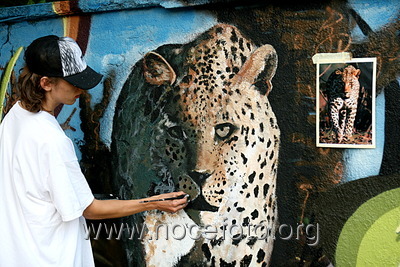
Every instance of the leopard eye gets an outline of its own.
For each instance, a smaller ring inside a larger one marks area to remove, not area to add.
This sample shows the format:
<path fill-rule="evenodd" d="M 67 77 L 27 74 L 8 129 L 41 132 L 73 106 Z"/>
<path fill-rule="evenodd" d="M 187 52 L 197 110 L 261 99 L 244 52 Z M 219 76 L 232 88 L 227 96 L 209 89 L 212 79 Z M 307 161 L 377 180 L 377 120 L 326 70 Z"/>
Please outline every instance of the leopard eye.
<path fill-rule="evenodd" d="M 169 128 L 168 128 L 167 132 L 171 137 L 176 138 L 181 140 L 186 139 L 186 135 L 181 126 L 174 126 Z"/>
<path fill-rule="evenodd" d="M 223 123 L 215 126 L 215 131 L 216 135 L 219 139 L 224 140 L 230 137 L 235 130 L 236 128 L 235 126 L 229 123 Z"/>

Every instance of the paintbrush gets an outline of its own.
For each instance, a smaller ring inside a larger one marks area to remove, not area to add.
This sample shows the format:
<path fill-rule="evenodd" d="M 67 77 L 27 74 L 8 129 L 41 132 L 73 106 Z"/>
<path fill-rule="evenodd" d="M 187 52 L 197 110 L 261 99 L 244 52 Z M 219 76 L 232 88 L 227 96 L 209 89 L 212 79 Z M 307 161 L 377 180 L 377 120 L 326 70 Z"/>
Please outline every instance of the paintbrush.
<path fill-rule="evenodd" d="M 147 200 L 140 201 L 139 203 L 143 203 L 154 202 L 163 201 L 172 200 L 181 199 L 185 197 L 187 198 L 191 197 L 187 194 L 183 194 L 176 197 L 164 198 L 161 199 Z"/>

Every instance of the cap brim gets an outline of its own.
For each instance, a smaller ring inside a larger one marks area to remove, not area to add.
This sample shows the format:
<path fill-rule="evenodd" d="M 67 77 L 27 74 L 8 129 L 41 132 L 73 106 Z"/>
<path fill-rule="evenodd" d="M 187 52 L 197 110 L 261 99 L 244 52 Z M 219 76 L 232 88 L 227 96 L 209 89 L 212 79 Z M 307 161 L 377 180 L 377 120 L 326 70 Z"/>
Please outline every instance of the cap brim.
<path fill-rule="evenodd" d="M 99 84 L 103 76 L 104 75 L 102 75 L 98 73 L 88 66 L 87 67 L 84 71 L 80 72 L 80 73 L 65 77 L 63 79 L 75 86 L 82 89 L 87 90 L 92 88 Z"/>

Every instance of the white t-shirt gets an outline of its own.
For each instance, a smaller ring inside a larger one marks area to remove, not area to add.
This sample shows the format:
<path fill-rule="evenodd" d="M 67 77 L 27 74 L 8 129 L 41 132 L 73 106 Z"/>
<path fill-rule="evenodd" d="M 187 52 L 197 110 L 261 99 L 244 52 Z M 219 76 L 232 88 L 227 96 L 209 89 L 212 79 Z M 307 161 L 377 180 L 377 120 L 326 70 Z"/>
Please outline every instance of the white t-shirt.
<path fill-rule="evenodd" d="M 28 266 L 39 267 L 53 266 L 78 267 L 94 266 L 90 240 L 86 238 L 85 221 L 82 215 L 85 208 L 91 204 L 94 198 L 78 163 L 72 141 L 66 136 L 55 118 L 45 111 L 32 113 L 22 108 L 18 102 L 13 106 L 0 125 L 0 267 L 24 267 Z"/>

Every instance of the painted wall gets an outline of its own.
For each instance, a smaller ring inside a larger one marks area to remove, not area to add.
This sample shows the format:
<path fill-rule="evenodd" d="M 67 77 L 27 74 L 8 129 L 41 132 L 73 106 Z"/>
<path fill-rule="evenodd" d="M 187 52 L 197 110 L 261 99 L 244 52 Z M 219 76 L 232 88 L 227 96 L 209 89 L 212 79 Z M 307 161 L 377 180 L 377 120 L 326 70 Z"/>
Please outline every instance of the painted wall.
<path fill-rule="evenodd" d="M 217 259 L 223 259 L 215 265 L 233 263 L 247 265 L 265 262 L 273 266 L 286 266 L 311 263 L 326 267 L 330 263 L 347 266 L 372 264 L 376 263 L 399 264 L 396 210 L 398 206 L 400 131 L 398 100 L 400 95 L 399 46 L 400 4 L 396 1 L 306 1 L 293 5 L 271 2 L 267 5 L 262 1 L 155 1 L 78 1 L 50 3 L 0 9 L 0 67 L 3 74 L 8 62 L 20 46 L 26 47 L 34 38 L 49 34 L 68 35 L 76 39 L 83 49 L 88 64 L 106 76 L 102 83 L 82 97 L 74 106 L 61 106 L 57 118 L 73 141 L 84 172 L 95 194 L 102 196 L 109 193 L 125 198 L 142 197 L 163 187 L 163 177 L 155 169 L 154 153 L 149 152 L 157 146 L 154 138 L 166 135 L 166 130 L 157 132 L 163 122 L 161 116 L 153 121 L 144 116 L 145 100 L 155 88 L 167 88 L 164 82 L 157 86 L 143 76 L 155 65 L 145 63 L 147 59 L 161 68 L 161 73 L 175 73 L 176 78 L 168 80 L 173 88 L 182 88 L 182 80 L 197 63 L 187 59 L 192 48 L 199 48 L 202 41 L 223 40 L 221 47 L 214 50 L 241 46 L 230 38 L 215 39 L 203 34 L 218 24 L 229 25 L 245 41 L 251 44 L 242 61 L 234 63 L 218 58 L 217 63 L 233 64 L 239 69 L 258 60 L 252 56 L 262 45 L 271 45 L 277 52 L 277 70 L 271 81 L 274 89 L 266 96 L 252 95 L 253 104 L 267 97 L 280 129 L 278 168 L 274 193 L 277 197 L 278 218 L 276 240 L 265 244 L 261 254 L 254 244 L 242 245 L 244 240 L 230 243 L 204 240 L 191 244 L 187 238 L 180 242 L 174 240 L 154 242 L 126 238 L 122 240 L 92 237 L 94 252 L 99 266 L 113 266 L 139 265 L 160 261 L 164 244 L 172 265 L 178 266 L 210 264 Z M 354 57 L 377 57 L 376 135 L 377 140 L 375 149 L 354 149 L 318 148 L 315 144 L 315 119 L 316 73 L 311 58 L 315 53 L 340 52 L 352 52 Z M 152 221 L 175 223 L 183 221 L 206 225 L 204 204 L 197 208 L 189 209 L 175 218 L 160 218 L 153 214 L 143 214 L 123 220 L 106 221 L 103 225 L 139 224 Z M 13 91 L 18 73 L 24 64 L 20 55 L 13 70 L 4 103 L 6 111 L 13 101 Z M 212 125 L 211 121 L 207 124 L 197 124 L 191 143 L 195 153 L 202 151 L 199 145 L 199 132 Z M 177 105 L 169 101 L 161 113 L 171 118 L 173 112 L 185 107 L 184 102 Z M 234 195 L 236 187 L 232 184 L 233 193 L 226 193 L 222 199 L 247 199 L 244 193 Z M 264 201 L 270 203 L 269 197 L 256 197 L 252 193 L 250 207 Z M 252 171 L 241 166 L 237 171 L 247 178 Z M 242 214 L 228 215 L 220 205 L 217 213 L 243 219 Z M 165 164 L 164 168 L 172 173 L 180 168 Z M 232 106 L 241 112 L 249 102 Z M 158 60 L 148 57 L 147 52 L 156 51 Z M 255 73 L 245 72 L 244 77 L 256 77 Z M 241 118 L 234 123 L 249 123 L 247 119 Z M 191 107 L 200 104 L 189 97 Z M 240 156 L 245 148 L 244 144 L 236 153 Z M 389 247 L 374 245 L 378 240 Z M 154 252 L 147 244 L 160 247 Z M 271 259 L 267 252 L 272 245 L 273 249 Z M 131 145 L 121 149 L 125 140 Z M 383 236 L 379 231 L 380 227 L 386 232 Z M 235 56 L 232 50 L 225 55 Z M 198 163 L 200 156 L 192 156 Z M 212 69 L 217 70 L 217 65 L 212 63 Z M 217 250 L 223 246 L 229 251 Z M 160 152 L 166 144 L 161 142 Z"/>

